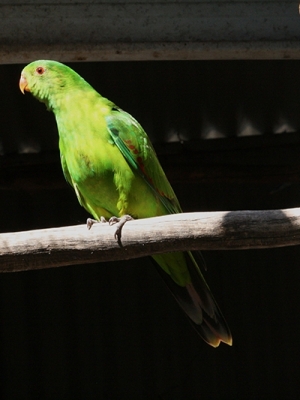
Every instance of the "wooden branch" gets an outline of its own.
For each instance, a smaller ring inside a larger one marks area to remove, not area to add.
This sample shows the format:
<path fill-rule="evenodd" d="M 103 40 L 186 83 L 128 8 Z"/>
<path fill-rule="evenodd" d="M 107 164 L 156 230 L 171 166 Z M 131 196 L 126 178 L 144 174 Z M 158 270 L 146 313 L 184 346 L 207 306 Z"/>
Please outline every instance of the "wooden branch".
<path fill-rule="evenodd" d="M 186 213 L 132 221 L 126 223 L 123 230 L 122 243 L 123 247 L 120 247 L 114 238 L 115 227 L 107 224 L 95 224 L 90 231 L 83 225 L 13 233 L 5 233 L 0 235 L 0 272 L 11 272 L 99 262 L 135 258 L 163 252 L 182 250 L 220 250 L 255 249 L 300 245 L 300 208 L 281 210 Z"/>

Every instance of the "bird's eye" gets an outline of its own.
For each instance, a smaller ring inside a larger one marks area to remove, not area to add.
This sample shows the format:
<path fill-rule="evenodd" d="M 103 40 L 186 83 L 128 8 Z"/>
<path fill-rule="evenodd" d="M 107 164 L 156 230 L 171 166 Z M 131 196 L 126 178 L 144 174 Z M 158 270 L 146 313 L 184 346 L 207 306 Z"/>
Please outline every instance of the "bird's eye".
<path fill-rule="evenodd" d="M 45 68 L 40 66 L 41 67 L 37 67 L 36 70 L 37 74 L 41 75 L 45 72 Z"/>

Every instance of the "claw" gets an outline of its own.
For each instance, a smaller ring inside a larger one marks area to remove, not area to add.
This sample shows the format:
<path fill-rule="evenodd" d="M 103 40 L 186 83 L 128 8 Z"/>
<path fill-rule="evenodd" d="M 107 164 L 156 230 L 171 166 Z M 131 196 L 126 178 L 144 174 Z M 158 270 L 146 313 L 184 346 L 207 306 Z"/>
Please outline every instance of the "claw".
<path fill-rule="evenodd" d="M 91 218 L 88 218 L 86 224 L 87 224 L 87 228 L 90 230 L 92 226 L 96 223 L 106 223 L 108 222 L 110 226 L 111 225 L 117 224 L 116 226 L 116 230 L 114 234 L 114 237 L 118 242 L 121 247 L 121 236 L 123 227 L 127 221 L 129 221 L 135 219 L 129 215 L 124 215 L 121 217 L 112 216 L 108 221 L 101 215 L 100 220 L 96 220 Z"/>
<path fill-rule="evenodd" d="M 109 224 L 112 225 L 117 224 L 116 226 L 116 230 L 114 236 L 114 237 L 118 242 L 120 245 L 121 241 L 121 236 L 123 227 L 127 221 L 133 220 L 134 218 L 129 215 L 123 215 L 123 216 L 119 218 L 114 216 L 109 219 Z"/>
<path fill-rule="evenodd" d="M 89 231 L 94 224 L 100 222 L 94 219 L 88 218 L 86 222 L 87 226 L 87 228 Z"/>
<path fill-rule="evenodd" d="M 113 216 L 109 219 L 108 223 L 109 221 L 109 225 L 113 225 L 117 223 L 121 220 L 121 218 L 114 216 Z"/>
<path fill-rule="evenodd" d="M 88 218 L 86 224 L 87 224 L 87 228 L 90 230 L 92 226 L 96 223 L 107 223 L 108 221 L 102 216 L 101 215 L 100 220 L 96 220 L 94 219 Z"/>

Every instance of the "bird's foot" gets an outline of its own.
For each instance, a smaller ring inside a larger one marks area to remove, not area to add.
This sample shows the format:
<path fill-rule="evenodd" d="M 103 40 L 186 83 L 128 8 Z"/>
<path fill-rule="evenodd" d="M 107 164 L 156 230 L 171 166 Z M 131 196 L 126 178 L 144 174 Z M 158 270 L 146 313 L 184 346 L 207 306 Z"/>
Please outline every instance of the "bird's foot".
<path fill-rule="evenodd" d="M 96 223 L 109 223 L 109 225 L 112 225 L 117 224 L 116 226 L 116 230 L 114 236 L 114 237 L 118 242 L 120 246 L 121 244 L 121 236 L 123 227 L 127 221 L 133 220 L 134 218 L 129 215 L 125 215 L 121 217 L 112 216 L 108 221 L 102 216 L 101 215 L 100 220 L 97 220 L 90 218 L 87 219 L 87 228 L 90 230 L 92 226 Z"/>
<path fill-rule="evenodd" d="M 109 225 L 112 225 L 117 224 L 116 226 L 116 230 L 114 236 L 116 240 L 117 240 L 120 245 L 121 241 L 121 236 L 123 227 L 127 221 L 129 221 L 135 219 L 129 215 L 123 215 L 123 216 L 119 218 L 114 216 L 109 219 Z"/>
<path fill-rule="evenodd" d="M 92 226 L 96 223 L 106 223 L 108 222 L 105 218 L 101 216 L 99 221 L 94 219 L 88 218 L 86 224 L 87 224 L 87 228 L 90 230 Z"/>

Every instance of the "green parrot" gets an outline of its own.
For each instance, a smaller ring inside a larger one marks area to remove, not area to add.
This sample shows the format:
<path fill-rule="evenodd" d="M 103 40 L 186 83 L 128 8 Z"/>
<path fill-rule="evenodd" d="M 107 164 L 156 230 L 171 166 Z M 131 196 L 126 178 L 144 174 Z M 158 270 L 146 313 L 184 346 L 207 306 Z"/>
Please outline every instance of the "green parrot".
<path fill-rule="evenodd" d="M 97 221 L 103 221 L 107 219 L 112 223 L 118 222 L 116 236 L 120 240 L 122 225 L 131 218 L 146 218 L 182 212 L 179 202 L 158 160 L 149 138 L 141 126 L 132 116 L 98 93 L 80 76 L 73 70 L 64 64 L 50 60 L 39 60 L 28 64 L 22 71 L 19 84 L 22 94 L 26 91 L 45 104 L 48 110 L 54 113 L 58 129 L 61 164 L 65 178 L 74 189 L 79 202 L 93 217 Z M 232 345 L 232 337 L 227 324 L 202 275 L 195 259 L 191 252 L 172 252 L 152 256 L 163 279 L 201 337 L 211 346 L 216 347 L 222 342 Z M 95 220 L 88 220 L 89 228 Z"/>

